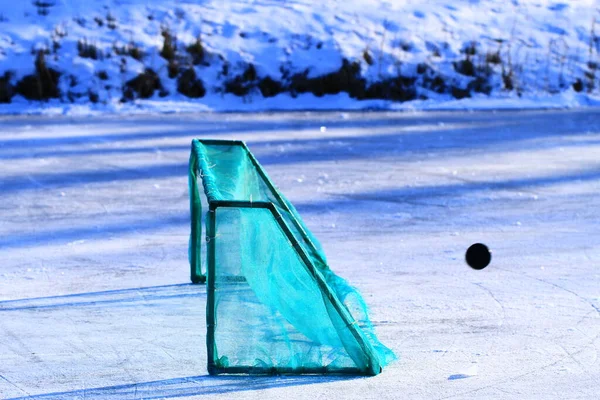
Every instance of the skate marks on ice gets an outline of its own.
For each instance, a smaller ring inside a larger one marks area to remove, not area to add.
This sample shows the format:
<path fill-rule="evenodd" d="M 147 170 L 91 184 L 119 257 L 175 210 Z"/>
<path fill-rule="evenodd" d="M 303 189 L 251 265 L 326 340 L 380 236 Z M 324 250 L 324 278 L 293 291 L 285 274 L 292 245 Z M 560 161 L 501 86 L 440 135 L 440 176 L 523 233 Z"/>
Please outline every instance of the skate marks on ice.
<path fill-rule="evenodd" d="M 554 112 L 415 113 L 319 113 L 168 115 L 141 117 L 61 118 L 0 117 L 0 389 L 0 398 L 118 398 L 241 397 L 348 398 L 433 398 L 478 396 L 493 398 L 535 397 L 560 399 L 562 394 L 591 399 L 599 391 L 600 309 L 600 238 L 597 206 L 600 202 L 600 113 L 596 110 Z M 332 268 L 360 289 L 370 307 L 380 338 L 400 355 L 400 360 L 376 378 L 342 380 L 308 377 L 270 378 L 206 377 L 205 288 L 188 284 L 189 204 L 186 171 L 192 137 L 244 139 L 282 191 L 296 205 L 307 224 L 323 244 Z M 473 271 L 463 262 L 466 248 L 477 241 L 491 246 L 495 260 L 483 271 Z"/>

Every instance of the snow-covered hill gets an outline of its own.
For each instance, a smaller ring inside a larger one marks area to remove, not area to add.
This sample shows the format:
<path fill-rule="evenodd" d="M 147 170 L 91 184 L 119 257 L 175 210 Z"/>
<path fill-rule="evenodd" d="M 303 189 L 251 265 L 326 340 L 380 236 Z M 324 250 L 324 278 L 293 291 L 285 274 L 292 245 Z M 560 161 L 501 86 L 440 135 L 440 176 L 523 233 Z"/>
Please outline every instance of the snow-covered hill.
<path fill-rule="evenodd" d="M 438 107 L 443 105 L 498 106 L 497 99 L 513 99 L 511 104 L 526 105 L 519 98 L 534 104 L 582 104 L 599 93 L 600 7 L 595 0 L 564 2 L 541 0 L 438 0 L 424 1 L 345 0 L 341 1 L 291 0 L 287 1 L 257 0 L 96 0 L 0 0 L 0 111 L 9 112 L 39 109 L 39 99 L 51 100 L 43 104 L 46 109 L 83 106 L 95 109 L 131 109 L 141 104 L 144 109 L 241 109 L 407 107 Z M 457 103 L 446 103 L 454 99 L 468 99 Z"/>

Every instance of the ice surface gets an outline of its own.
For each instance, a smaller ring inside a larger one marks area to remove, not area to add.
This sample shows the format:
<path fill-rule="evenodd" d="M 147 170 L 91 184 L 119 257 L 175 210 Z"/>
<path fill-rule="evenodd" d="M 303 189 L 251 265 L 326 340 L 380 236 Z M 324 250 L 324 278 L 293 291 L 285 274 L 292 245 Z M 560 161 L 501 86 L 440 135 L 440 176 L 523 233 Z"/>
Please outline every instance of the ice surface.
<path fill-rule="evenodd" d="M 64 399 L 69 398 L 129 399 L 140 398 L 343 398 L 393 399 L 398 398 L 595 398 L 600 391 L 600 215 L 600 111 L 439 113 L 358 113 L 214 114 L 81 118 L 49 117 L 0 117 L 0 398 Z M 205 287 L 188 284 L 187 250 L 189 223 L 186 166 L 192 137 L 244 139 L 323 244 L 332 269 L 358 287 L 370 305 L 378 336 L 402 358 L 375 378 L 346 379 L 311 377 L 263 378 L 207 377 L 205 341 Z M 482 271 L 474 271 L 463 262 L 464 252 L 474 242 L 486 243 L 493 252 L 492 264 Z"/>

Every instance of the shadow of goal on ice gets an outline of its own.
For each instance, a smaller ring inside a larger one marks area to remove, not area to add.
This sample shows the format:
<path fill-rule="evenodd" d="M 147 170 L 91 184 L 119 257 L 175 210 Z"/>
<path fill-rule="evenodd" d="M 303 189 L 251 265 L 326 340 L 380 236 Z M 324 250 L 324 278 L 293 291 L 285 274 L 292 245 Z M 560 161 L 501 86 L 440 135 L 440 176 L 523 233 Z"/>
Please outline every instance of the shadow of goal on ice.
<path fill-rule="evenodd" d="M 195 283 L 207 283 L 207 348 L 209 373 L 292 374 L 333 374 L 376 375 L 395 357 L 391 350 L 380 343 L 369 320 L 365 303 L 358 292 L 329 268 L 320 244 L 307 228 L 293 206 L 276 188 L 246 145 L 242 141 L 202 140 L 195 139 L 192 143 L 189 171 L 191 218 L 190 258 L 191 280 Z M 201 178 L 208 205 L 206 216 L 206 269 L 202 270 L 201 253 L 203 212 L 198 182 Z"/>

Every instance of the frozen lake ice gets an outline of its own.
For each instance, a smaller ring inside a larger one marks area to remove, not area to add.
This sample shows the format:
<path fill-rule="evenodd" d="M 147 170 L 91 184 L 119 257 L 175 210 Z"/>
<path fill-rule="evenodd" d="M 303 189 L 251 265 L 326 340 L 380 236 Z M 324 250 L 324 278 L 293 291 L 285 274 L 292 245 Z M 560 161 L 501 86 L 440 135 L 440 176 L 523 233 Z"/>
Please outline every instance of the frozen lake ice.
<path fill-rule="evenodd" d="M 357 112 L 116 116 L 85 118 L 55 117 L 0 117 L 0 398 L 55 399 L 210 398 L 425 398 L 429 399 L 462 398 L 596 398 L 600 387 L 600 110 L 415 113 Z M 294 204 L 324 247 L 333 270 L 359 288 L 369 305 L 380 339 L 401 357 L 374 378 L 208 376 L 206 370 L 205 319 L 206 286 L 189 284 L 187 253 L 189 226 L 187 171 L 190 143 L 193 137 L 245 140 L 278 187 Z M 493 251 L 492 263 L 482 271 L 471 270 L 464 262 L 464 251 L 474 242 L 485 242 Z"/>

